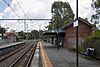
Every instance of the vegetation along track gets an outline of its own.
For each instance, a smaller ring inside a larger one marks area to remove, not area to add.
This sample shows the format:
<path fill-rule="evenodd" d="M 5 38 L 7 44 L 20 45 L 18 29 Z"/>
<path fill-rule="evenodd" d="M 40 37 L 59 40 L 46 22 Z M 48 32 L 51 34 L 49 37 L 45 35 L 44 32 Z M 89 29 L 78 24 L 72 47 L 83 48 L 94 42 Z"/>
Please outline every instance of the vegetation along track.
<path fill-rule="evenodd" d="M 14 61 L 20 57 L 18 56 L 20 56 L 25 52 L 31 47 L 34 45 L 32 44 L 28 45 L 30 44 L 27 45 L 24 47 L 20 49 L 15 52 L 10 52 L 13 53 L 9 55 L 5 55 L 7 56 L 2 59 L 0 56 L 0 67 L 10 67 L 13 62 L 16 62 Z M 18 65 L 18 67 L 19 67 L 19 66 Z"/>
<path fill-rule="evenodd" d="M 16 61 L 9 67 L 29 67 L 34 54 L 36 49 L 37 44 L 32 45 L 30 48 L 28 48 Z"/>

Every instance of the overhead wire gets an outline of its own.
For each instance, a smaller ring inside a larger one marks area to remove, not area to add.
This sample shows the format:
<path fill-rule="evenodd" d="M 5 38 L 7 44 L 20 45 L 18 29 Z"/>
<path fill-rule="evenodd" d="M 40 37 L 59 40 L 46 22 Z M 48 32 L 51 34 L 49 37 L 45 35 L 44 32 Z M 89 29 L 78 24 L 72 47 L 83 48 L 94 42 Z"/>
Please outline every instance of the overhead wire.
<path fill-rule="evenodd" d="M 6 6 L 9 6 L 12 11 L 14 12 L 17 17 L 21 19 L 20 17 L 14 10 L 5 0 L 2 1 L 6 2 L 4 3 L 8 5 Z"/>
<path fill-rule="evenodd" d="M 20 8 L 26 17 L 29 18 L 21 6 L 18 1 L 19 0 L 16 0 L 17 3 Z"/>

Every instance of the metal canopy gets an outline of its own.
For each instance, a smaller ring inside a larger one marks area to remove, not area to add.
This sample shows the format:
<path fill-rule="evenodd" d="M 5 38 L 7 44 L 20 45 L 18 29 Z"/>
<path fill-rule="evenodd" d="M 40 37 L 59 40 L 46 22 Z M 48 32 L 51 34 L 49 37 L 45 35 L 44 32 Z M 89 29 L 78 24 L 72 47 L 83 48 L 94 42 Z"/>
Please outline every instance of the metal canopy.
<path fill-rule="evenodd" d="M 50 30 L 44 31 L 43 35 L 56 35 L 58 31 L 56 30 L 58 29 L 52 29 L 54 30 Z M 64 30 L 60 28 L 59 29 L 59 33 L 65 33 L 65 30 Z"/>

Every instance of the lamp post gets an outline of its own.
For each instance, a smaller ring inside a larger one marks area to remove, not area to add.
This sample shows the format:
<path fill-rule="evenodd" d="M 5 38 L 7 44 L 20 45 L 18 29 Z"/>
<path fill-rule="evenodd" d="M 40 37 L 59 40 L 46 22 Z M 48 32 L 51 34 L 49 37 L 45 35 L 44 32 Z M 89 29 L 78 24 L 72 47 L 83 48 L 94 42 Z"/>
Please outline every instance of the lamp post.
<path fill-rule="evenodd" d="M 78 57 L 78 24 L 76 27 L 76 66 L 78 67 L 79 66 Z M 76 0 L 76 20 L 78 21 L 78 0 Z M 77 22 L 77 23 L 78 23 L 79 22 Z"/>
<path fill-rule="evenodd" d="M 78 56 L 78 28 L 79 30 L 78 25 L 79 25 L 78 22 L 78 0 L 76 0 L 76 19 L 75 20 L 77 21 L 73 22 L 74 24 L 74 25 L 76 32 L 76 67 L 80 66 L 79 65 Z"/>

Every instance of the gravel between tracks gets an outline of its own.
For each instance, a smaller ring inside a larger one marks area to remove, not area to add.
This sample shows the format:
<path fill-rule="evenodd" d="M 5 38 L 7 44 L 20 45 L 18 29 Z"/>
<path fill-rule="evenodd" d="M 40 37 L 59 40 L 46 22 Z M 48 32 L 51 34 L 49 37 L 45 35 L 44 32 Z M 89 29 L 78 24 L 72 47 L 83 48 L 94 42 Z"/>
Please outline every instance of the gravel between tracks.
<path fill-rule="evenodd" d="M 20 55 L 28 49 L 31 45 L 28 45 L 28 46 L 24 48 L 18 52 L 11 56 L 7 58 L 0 62 L 0 67 L 9 67 Z"/>

